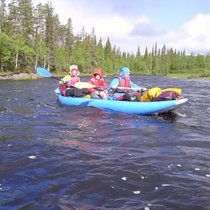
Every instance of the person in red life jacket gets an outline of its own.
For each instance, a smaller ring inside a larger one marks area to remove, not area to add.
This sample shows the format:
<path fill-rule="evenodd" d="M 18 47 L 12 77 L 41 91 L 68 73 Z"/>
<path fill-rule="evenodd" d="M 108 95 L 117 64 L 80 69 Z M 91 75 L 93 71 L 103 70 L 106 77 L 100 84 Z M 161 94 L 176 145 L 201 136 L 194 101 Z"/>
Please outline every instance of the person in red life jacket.
<path fill-rule="evenodd" d="M 99 98 L 106 99 L 108 98 L 107 91 L 105 90 L 107 85 L 106 84 L 106 83 L 103 77 L 103 73 L 101 69 L 96 69 L 98 70 L 95 70 L 93 74 L 91 79 L 88 82 L 97 87 L 95 88 L 93 88 L 89 89 L 89 91 L 92 99 L 93 98 Z"/>
<path fill-rule="evenodd" d="M 139 96 L 140 98 L 140 92 L 144 91 L 147 89 L 137 85 L 131 81 L 130 76 L 131 72 L 129 68 L 125 67 L 124 67 L 122 68 L 121 69 L 119 75 L 111 81 L 111 83 L 109 86 L 108 90 L 111 94 L 112 93 L 111 99 L 116 100 L 131 101 L 136 100 L 138 101 Z"/>
<path fill-rule="evenodd" d="M 88 89 L 86 88 L 79 89 L 75 87 L 75 84 L 80 81 L 78 66 L 76 65 L 72 65 L 68 68 L 70 69 L 69 74 L 70 75 L 67 75 L 60 80 L 58 84 L 58 87 L 60 91 L 63 96 L 80 97 L 82 97 L 89 93 Z"/>

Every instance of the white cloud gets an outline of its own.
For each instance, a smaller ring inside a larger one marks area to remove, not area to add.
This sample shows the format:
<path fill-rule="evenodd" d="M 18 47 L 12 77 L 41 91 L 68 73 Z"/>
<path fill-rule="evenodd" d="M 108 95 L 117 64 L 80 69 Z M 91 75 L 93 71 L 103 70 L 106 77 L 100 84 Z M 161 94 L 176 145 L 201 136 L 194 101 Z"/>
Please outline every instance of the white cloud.
<path fill-rule="evenodd" d="M 142 27 L 146 31 L 141 30 L 137 31 L 140 34 L 136 33 L 135 36 L 130 36 L 129 43 L 127 46 L 127 49 L 130 51 L 132 50 L 136 53 L 137 46 L 140 46 L 143 54 L 146 46 L 147 46 L 150 51 L 156 42 L 161 49 L 165 43 L 168 48 L 172 47 L 174 49 L 183 51 L 184 49 L 188 53 L 194 52 L 195 53 L 210 53 L 210 14 L 198 14 L 193 18 L 185 23 L 179 28 L 173 31 L 164 32 L 160 29 L 154 26 L 153 30 L 151 27 L 153 25 L 148 19 L 144 19 L 148 21 L 146 21 L 141 24 L 137 27 Z M 146 36 L 144 35 L 150 31 L 150 35 Z M 137 25 L 133 24 L 133 28 Z M 126 48 L 125 44 L 124 47 Z"/>
<path fill-rule="evenodd" d="M 117 16 L 112 16 L 114 17 L 110 17 L 96 20 L 94 25 L 100 35 L 104 35 L 116 37 L 125 36 L 125 35 L 127 36 L 129 31 L 132 29 L 132 25 L 126 20 L 121 17 Z"/>
<path fill-rule="evenodd" d="M 75 34 L 82 30 L 83 25 L 86 32 L 90 34 L 94 27 L 97 38 L 102 38 L 104 43 L 108 36 L 112 44 L 117 46 L 123 51 L 132 52 L 136 53 L 138 45 L 140 47 L 143 54 L 147 45 L 149 51 L 156 42 L 161 49 L 165 43 L 167 47 L 171 47 L 178 50 L 184 50 L 189 53 L 192 52 L 210 52 L 210 14 L 199 14 L 194 17 L 175 30 L 171 31 L 167 31 L 167 29 L 162 29 L 153 22 L 152 22 L 148 16 L 144 15 L 139 16 L 136 14 L 129 17 L 120 13 L 116 14 L 113 14 L 113 9 L 111 5 L 106 7 L 101 6 L 94 10 L 94 5 L 89 6 L 87 5 L 92 3 L 88 1 L 80 1 L 52 0 L 52 4 L 55 9 L 56 14 L 58 14 L 61 22 L 65 24 L 68 18 L 71 17 Z M 38 0 L 33 0 L 37 5 Z M 47 0 L 43 3 L 49 2 Z"/>
<path fill-rule="evenodd" d="M 210 21 L 210 15 L 206 14 L 208 15 L 202 14 L 198 14 L 196 17 L 191 20 L 187 22 L 183 25 L 182 30 L 188 34 L 189 35 L 194 37 L 199 35 L 203 33 L 204 32 L 209 33 L 210 31 L 209 25 Z"/>
<path fill-rule="evenodd" d="M 170 31 L 166 32 L 156 26 L 145 16 L 141 16 L 137 19 L 126 19 L 123 17 L 117 16 L 101 17 L 97 17 L 89 14 L 88 17 L 80 21 L 72 19 L 74 24 L 77 26 L 78 31 L 83 25 L 89 34 L 94 26 L 96 35 L 98 38 L 102 37 L 105 43 L 107 37 L 111 38 L 110 39 L 112 44 L 118 46 L 122 51 L 126 51 L 136 53 L 138 47 L 139 45 L 143 54 L 147 45 L 150 51 L 156 42 L 161 49 L 164 44 L 168 47 L 171 47 L 177 50 L 184 50 L 189 53 L 193 52 L 198 53 L 206 53 L 210 52 L 210 15 L 200 14 L 190 20 L 182 25 L 181 27 L 174 31 Z"/>
<path fill-rule="evenodd" d="M 198 14 L 197 16 L 187 22 L 183 24 L 181 28 L 174 32 L 171 32 L 165 35 L 166 44 L 178 49 L 182 50 L 185 49 L 188 53 L 192 52 L 199 53 L 206 53 L 210 52 L 210 27 L 209 29 L 210 21 L 210 14 Z"/>
<path fill-rule="evenodd" d="M 165 32 L 159 28 L 150 21 L 148 17 L 144 16 L 143 16 L 141 17 L 140 17 L 134 22 L 132 31 L 131 31 L 130 35 L 135 36 L 145 37 L 152 36 L 150 37 L 161 35 Z"/>

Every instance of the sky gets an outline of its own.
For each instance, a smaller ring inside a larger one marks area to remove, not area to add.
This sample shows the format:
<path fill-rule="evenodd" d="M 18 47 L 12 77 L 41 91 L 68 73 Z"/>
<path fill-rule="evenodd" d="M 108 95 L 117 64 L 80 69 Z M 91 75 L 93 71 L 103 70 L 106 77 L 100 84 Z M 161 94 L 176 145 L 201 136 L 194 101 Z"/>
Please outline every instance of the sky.
<path fill-rule="evenodd" d="M 203 54 L 210 53 L 210 0 L 126 0 L 41 0 L 32 0 L 34 6 L 41 2 L 43 4 L 50 1 L 54 10 L 62 24 L 66 24 L 68 19 L 71 18 L 75 34 L 79 33 L 83 26 L 87 33 L 91 33 L 93 28 L 94 28 L 97 39 L 102 38 L 104 44 L 109 36 L 112 45 L 120 48 L 121 51 L 136 53 L 139 46 L 142 53 L 144 53 L 146 46 L 150 52 L 153 46 L 157 43 L 158 48 L 162 48 L 165 44 L 167 48 L 172 48 L 178 50 L 184 51 L 187 53 Z"/>

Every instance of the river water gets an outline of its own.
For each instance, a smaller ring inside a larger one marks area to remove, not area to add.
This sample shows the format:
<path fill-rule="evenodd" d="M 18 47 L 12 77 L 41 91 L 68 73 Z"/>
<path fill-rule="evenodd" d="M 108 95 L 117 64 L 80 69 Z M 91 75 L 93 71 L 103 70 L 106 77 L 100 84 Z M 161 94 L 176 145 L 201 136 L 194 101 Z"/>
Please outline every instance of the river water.
<path fill-rule="evenodd" d="M 129 115 L 105 111 L 90 107 L 67 107 L 59 105 L 53 92 L 57 81 L 53 79 L 42 79 L 30 81 L 0 81 L 0 210 L 17 209 L 21 210 L 38 209 L 66 210 L 71 209 L 138 209 L 150 210 L 175 209 L 210 209 L 210 132 L 209 128 L 210 122 L 210 101 L 209 94 L 210 80 L 176 79 L 170 79 L 165 77 L 145 76 L 134 76 L 134 82 L 147 87 L 182 87 L 185 97 L 189 98 L 189 102 L 176 110 L 176 113 L 160 116 L 147 116 Z M 81 80 L 87 81 L 85 77 Z"/>

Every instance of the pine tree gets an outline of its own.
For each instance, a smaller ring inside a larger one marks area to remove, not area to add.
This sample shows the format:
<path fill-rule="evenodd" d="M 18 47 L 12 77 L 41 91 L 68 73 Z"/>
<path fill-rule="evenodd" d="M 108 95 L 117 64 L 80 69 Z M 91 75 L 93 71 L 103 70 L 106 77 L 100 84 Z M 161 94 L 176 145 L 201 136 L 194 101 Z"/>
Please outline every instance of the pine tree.
<path fill-rule="evenodd" d="M 72 61 L 72 56 L 74 47 L 74 43 L 75 39 L 73 32 L 73 27 L 71 18 L 69 18 L 66 26 L 66 46 L 65 44 L 67 51 L 68 55 L 68 59 L 69 65 Z"/>
<path fill-rule="evenodd" d="M 100 38 L 97 44 L 96 49 L 96 54 L 98 62 L 98 68 L 100 68 L 104 70 L 105 68 L 105 61 L 104 57 L 105 58 L 103 45 L 102 43 L 102 39 Z"/>
<path fill-rule="evenodd" d="M 112 50 L 111 43 L 109 37 L 108 37 L 106 42 L 104 50 L 105 60 L 105 70 L 108 72 L 112 72 L 113 70 L 112 54 Z"/>
<path fill-rule="evenodd" d="M 137 53 L 136 52 L 136 57 L 140 57 L 141 56 L 140 47 L 141 46 L 138 46 Z"/>
<path fill-rule="evenodd" d="M 6 16 L 6 5 L 5 0 L 0 0 L 0 33 L 5 32 L 5 28 Z"/>
<path fill-rule="evenodd" d="M 12 0 L 12 1 L 8 6 L 9 10 L 8 19 L 7 17 L 8 27 L 7 25 L 8 29 L 8 34 L 10 35 L 14 35 L 14 36 L 19 34 L 21 33 L 20 20 L 20 16 L 19 11 L 18 4 L 17 0 Z"/>
<path fill-rule="evenodd" d="M 13 41 L 6 33 L 2 32 L 1 34 L 0 32 L 0 47 L 1 45 L 0 50 L 0 71 L 8 70 L 11 64 L 10 62 L 12 54 L 12 48 L 13 44 L 12 40 Z"/>
<path fill-rule="evenodd" d="M 0 71 L 8 70 L 17 71 L 22 71 L 25 69 L 31 70 L 35 68 L 39 65 L 45 68 L 48 66 L 49 70 L 63 69 L 67 66 L 74 63 L 79 65 L 81 72 L 89 73 L 95 68 L 101 68 L 108 73 L 115 73 L 114 71 L 119 69 L 123 66 L 127 66 L 137 72 L 152 74 L 163 74 L 183 72 L 192 73 L 196 73 L 204 75 L 208 74 L 210 63 L 209 55 L 186 55 L 185 51 L 178 51 L 172 48 L 167 49 L 165 45 L 160 49 L 156 42 L 150 53 L 146 46 L 144 55 L 141 55 L 139 45 L 136 54 L 122 51 L 115 44 L 113 48 L 108 36 L 104 47 L 101 39 L 97 40 L 94 28 L 90 34 L 86 34 L 84 26 L 79 35 L 74 35 L 71 18 L 70 17 L 66 25 L 61 24 L 58 15 L 54 13 L 53 9 L 50 3 L 43 5 L 40 3 L 34 9 L 32 6 L 32 0 L 13 0 L 7 5 L 5 4 L 6 0 L 0 0 Z"/>
<path fill-rule="evenodd" d="M 91 60 L 91 67 L 92 69 L 97 68 L 98 68 L 99 63 L 98 60 L 96 52 L 97 43 L 96 39 L 95 30 L 93 27 L 91 34 L 90 35 L 89 51 L 89 52 Z"/>
<path fill-rule="evenodd" d="M 46 9 L 46 34 L 45 39 L 46 45 L 48 49 L 49 54 L 48 55 L 48 69 L 51 69 L 51 66 L 54 70 L 55 66 L 55 47 L 54 43 L 55 39 L 54 29 L 53 14 L 53 9 L 51 5 L 47 4 L 45 5 Z"/>
<path fill-rule="evenodd" d="M 32 39 L 34 36 L 34 30 L 33 28 L 34 24 L 34 20 L 32 8 L 32 4 L 31 0 L 19 0 L 18 9 L 20 13 L 20 18 L 19 22 L 21 26 L 20 29 L 21 29 L 21 33 L 25 42 L 28 46 L 32 46 L 32 44 L 34 40 Z"/>
<path fill-rule="evenodd" d="M 48 56 L 48 49 L 46 45 L 45 39 L 46 31 L 46 8 L 44 5 L 40 4 L 38 4 L 35 9 L 34 12 L 34 29 L 35 33 L 34 38 L 34 42 L 35 60 L 35 65 L 34 63 L 35 69 L 38 67 L 36 66 L 42 66 L 45 68 L 46 68 Z"/>
<path fill-rule="evenodd" d="M 149 56 L 148 49 L 146 46 L 145 50 L 144 57 L 143 59 L 145 64 L 146 69 L 145 69 L 147 74 L 148 72 L 149 74 Z"/>
<path fill-rule="evenodd" d="M 19 62 L 20 66 L 20 68 L 27 69 L 27 65 L 31 70 L 31 65 L 34 61 L 33 53 L 33 49 L 30 47 L 33 47 L 34 39 L 34 28 L 33 30 L 34 20 L 32 8 L 32 4 L 31 0 L 19 0 L 18 2 L 19 18 L 19 22 L 21 31 L 18 36 L 18 40 L 19 40 L 22 46 L 22 44 L 25 46 L 21 47 L 21 54 L 18 55 L 22 57 L 21 58 Z M 20 41 L 19 39 L 20 37 Z"/>
<path fill-rule="evenodd" d="M 45 41 L 46 31 L 46 7 L 44 5 L 40 4 L 38 4 L 34 10 L 34 24 L 35 36 L 35 40 L 41 41 Z M 35 44 L 36 46 L 36 43 Z"/>

